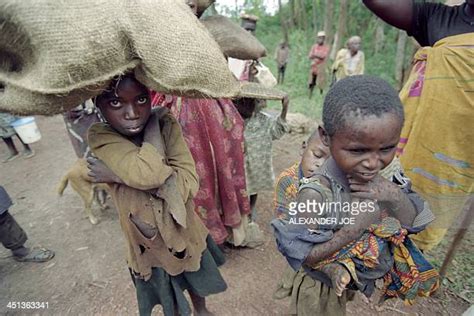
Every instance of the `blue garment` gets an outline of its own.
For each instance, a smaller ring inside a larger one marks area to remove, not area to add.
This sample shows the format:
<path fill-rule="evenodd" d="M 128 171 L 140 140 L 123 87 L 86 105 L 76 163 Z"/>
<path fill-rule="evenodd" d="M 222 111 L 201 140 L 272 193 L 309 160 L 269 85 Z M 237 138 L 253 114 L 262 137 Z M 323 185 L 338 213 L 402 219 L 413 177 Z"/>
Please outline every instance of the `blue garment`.
<path fill-rule="evenodd" d="M 8 194 L 4 188 L 4 187 L 0 185 L 0 215 L 1 215 L 7 211 L 11 206 L 13 204 Z"/>

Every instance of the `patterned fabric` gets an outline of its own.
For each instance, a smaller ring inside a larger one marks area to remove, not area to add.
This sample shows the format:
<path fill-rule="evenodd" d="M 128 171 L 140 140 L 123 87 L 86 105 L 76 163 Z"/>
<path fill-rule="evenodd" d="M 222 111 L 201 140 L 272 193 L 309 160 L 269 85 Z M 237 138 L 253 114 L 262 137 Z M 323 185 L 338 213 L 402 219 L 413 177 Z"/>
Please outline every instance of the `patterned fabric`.
<path fill-rule="evenodd" d="M 265 113 L 258 111 L 250 118 L 245 120 L 245 128 L 244 132 L 245 146 L 244 152 L 245 154 L 245 170 L 247 182 L 247 191 L 250 196 L 264 190 L 272 190 L 274 187 L 274 177 L 272 159 L 272 141 L 281 138 L 288 130 L 288 125 L 279 117 L 276 119 Z"/>
<path fill-rule="evenodd" d="M 244 216 L 250 214 L 250 207 L 246 187 L 243 150 L 243 120 L 230 100 L 196 99 L 177 98 L 168 96 L 164 98 L 154 95 L 152 99 L 171 109 L 172 114 L 177 118 L 182 128 L 184 137 L 196 164 L 196 168 L 200 181 L 199 190 L 194 198 L 195 210 L 210 232 L 211 236 L 217 244 L 221 244 L 229 237 L 228 229 L 238 227 L 241 223 Z"/>
<path fill-rule="evenodd" d="M 311 59 L 311 72 L 314 76 L 319 74 L 321 65 L 324 63 L 329 53 L 329 46 L 325 45 L 322 45 L 316 44 L 314 45 L 313 45 L 309 53 L 308 58 Z M 321 57 L 323 58 L 321 59 L 316 57 L 316 56 Z"/>
<path fill-rule="evenodd" d="M 404 301 L 407 305 L 412 305 L 417 296 L 427 297 L 434 293 L 439 286 L 439 277 L 438 273 L 422 255 L 418 249 L 409 238 L 405 229 L 401 228 L 400 222 L 396 219 L 391 217 L 385 217 L 380 224 L 374 224 L 357 240 L 348 245 L 330 257 L 320 262 L 312 268 L 318 269 L 325 265 L 336 261 L 344 265 L 350 272 L 352 278 L 356 283 L 358 281 L 355 262 L 352 259 L 357 258 L 361 260 L 365 268 L 372 269 L 376 267 L 379 263 L 379 247 L 384 240 L 389 243 L 394 259 L 394 264 L 388 273 L 383 277 L 384 281 L 383 295 L 385 299 L 394 297 L 398 297 Z"/>
<path fill-rule="evenodd" d="M 275 214 L 276 218 L 285 220 L 289 220 L 289 207 L 290 203 L 296 201 L 298 191 L 299 179 L 299 167 L 300 163 L 295 163 L 294 165 L 285 170 L 279 175 L 275 189 L 274 196 L 274 202 Z"/>
<path fill-rule="evenodd" d="M 0 113 L 0 137 L 2 138 L 6 138 L 14 136 L 16 133 L 12 126 L 10 124 L 18 118 L 8 113 Z"/>
<path fill-rule="evenodd" d="M 399 95 L 404 105 L 405 119 L 398 150 L 401 162 L 407 174 L 413 181 L 413 186 L 428 202 L 437 220 L 423 232 L 412 238 L 422 250 L 430 250 L 442 240 L 448 229 L 459 214 L 468 198 L 474 194 L 474 148 L 471 143 L 474 138 L 474 117 L 473 113 L 474 107 L 474 73 L 472 69 L 472 59 L 474 52 L 474 33 L 446 37 L 439 41 L 432 47 L 424 47 L 415 54 L 414 60 L 415 64 L 408 80 Z"/>

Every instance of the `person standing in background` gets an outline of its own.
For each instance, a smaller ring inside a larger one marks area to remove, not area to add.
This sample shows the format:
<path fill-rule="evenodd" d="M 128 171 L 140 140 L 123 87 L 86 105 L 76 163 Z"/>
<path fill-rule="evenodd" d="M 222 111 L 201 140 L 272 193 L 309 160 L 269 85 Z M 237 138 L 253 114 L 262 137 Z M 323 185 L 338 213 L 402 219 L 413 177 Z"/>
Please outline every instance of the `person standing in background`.
<path fill-rule="evenodd" d="M 360 50 L 361 42 L 361 38 L 358 36 L 351 36 L 347 42 L 347 48 L 344 48 L 338 51 L 334 62 L 332 67 L 333 73 L 335 77 L 335 81 L 338 81 L 349 76 L 358 75 L 364 74 L 365 62 L 365 58 L 364 53 Z"/>
<path fill-rule="evenodd" d="M 275 59 L 277 64 L 278 70 L 278 77 L 277 81 L 279 85 L 284 83 L 284 79 L 286 67 L 289 59 L 289 47 L 287 42 L 286 41 L 282 41 L 277 47 L 275 53 Z"/>
<path fill-rule="evenodd" d="M 319 31 L 317 34 L 316 43 L 312 47 L 309 53 L 308 57 L 311 61 L 310 79 L 308 84 L 309 92 L 309 98 L 311 99 L 314 88 L 318 81 L 318 75 L 321 82 L 321 77 L 324 76 L 324 63 L 329 54 L 330 49 L 328 45 L 324 45 L 326 35 L 324 31 Z M 320 89 L 321 95 L 324 90 Z"/>

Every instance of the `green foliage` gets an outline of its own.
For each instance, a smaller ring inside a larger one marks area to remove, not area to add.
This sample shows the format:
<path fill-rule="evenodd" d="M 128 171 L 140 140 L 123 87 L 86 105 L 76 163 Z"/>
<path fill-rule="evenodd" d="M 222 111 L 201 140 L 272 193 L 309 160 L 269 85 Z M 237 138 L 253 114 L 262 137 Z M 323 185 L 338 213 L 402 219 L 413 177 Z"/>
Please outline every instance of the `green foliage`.
<path fill-rule="evenodd" d="M 311 47 L 314 43 L 313 30 L 305 32 L 300 29 L 294 28 L 289 30 L 290 58 L 286 72 L 285 83 L 277 87 L 289 93 L 290 99 L 290 111 L 302 113 L 315 119 L 320 118 L 324 94 L 321 96 L 315 87 L 313 98 L 309 101 L 307 85 L 309 77 L 310 62 L 307 56 Z M 397 30 L 389 26 L 385 26 L 385 44 L 383 49 L 376 54 L 374 49 L 375 27 L 375 18 L 364 6 L 357 1 L 351 1 L 348 9 L 347 36 L 344 41 L 350 36 L 355 35 L 361 36 L 363 41 L 362 48 L 366 57 L 366 74 L 376 75 L 394 84 L 394 74 L 397 34 Z M 283 35 L 280 23 L 280 18 L 277 13 L 275 16 L 263 16 L 258 23 L 256 36 L 264 45 L 267 49 L 267 56 L 262 60 L 272 71 L 276 75 L 277 71 L 274 53 L 277 46 L 283 39 Z M 281 108 L 277 102 L 269 102 L 269 108 Z M 329 60 L 328 67 L 333 63 Z M 327 75 L 327 82 L 331 77 Z"/>

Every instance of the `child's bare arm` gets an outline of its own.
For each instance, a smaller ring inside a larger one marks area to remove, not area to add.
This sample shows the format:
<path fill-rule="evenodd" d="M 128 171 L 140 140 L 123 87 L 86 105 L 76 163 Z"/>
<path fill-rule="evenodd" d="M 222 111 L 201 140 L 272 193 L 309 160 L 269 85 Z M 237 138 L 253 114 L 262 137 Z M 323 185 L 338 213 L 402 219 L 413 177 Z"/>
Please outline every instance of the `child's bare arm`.
<path fill-rule="evenodd" d="M 280 116 L 281 119 L 285 121 L 286 121 L 286 118 L 288 110 L 289 103 L 289 99 L 288 95 L 285 95 L 282 100 L 282 110 Z"/>
<path fill-rule="evenodd" d="M 376 200 L 382 209 L 386 209 L 390 212 L 392 216 L 398 219 L 402 225 L 409 226 L 411 227 L 417 214 L 415 207 L 406 194 L 394 183 L 386 179 L 379 175 L 377 175 L 373 180 L 367 183 L 361 183 L 353 179 L 348 179 L 353 196 L 364 199 Z"/>
<path fill-rule="evenodd" d="M 305 264 L 309 266 L 313 266 L 320 261 L 330 256 L 335 252 L 341 249 L 354 240 L 360 237 L 363 232 L 373 223 L 377 221 L 379 217 L 379 212 L 364 212 L 355 217 L 354 225 L 347 225 L 335 232 L 332 239 L 323 243 L 314 245 L 308 257 L 305 260 Z M 307 206 L 309 201 L 313 201 L 316 203 L 323 203 L 325 200 L 321 193 L 312 189 L 302 189 L 298 194 L 298 203 L 306 203 Z M 321 217 L 318 213 L 301 213 L 302 216 L 307 218 L 311 216 L 312 218 Z"/>

